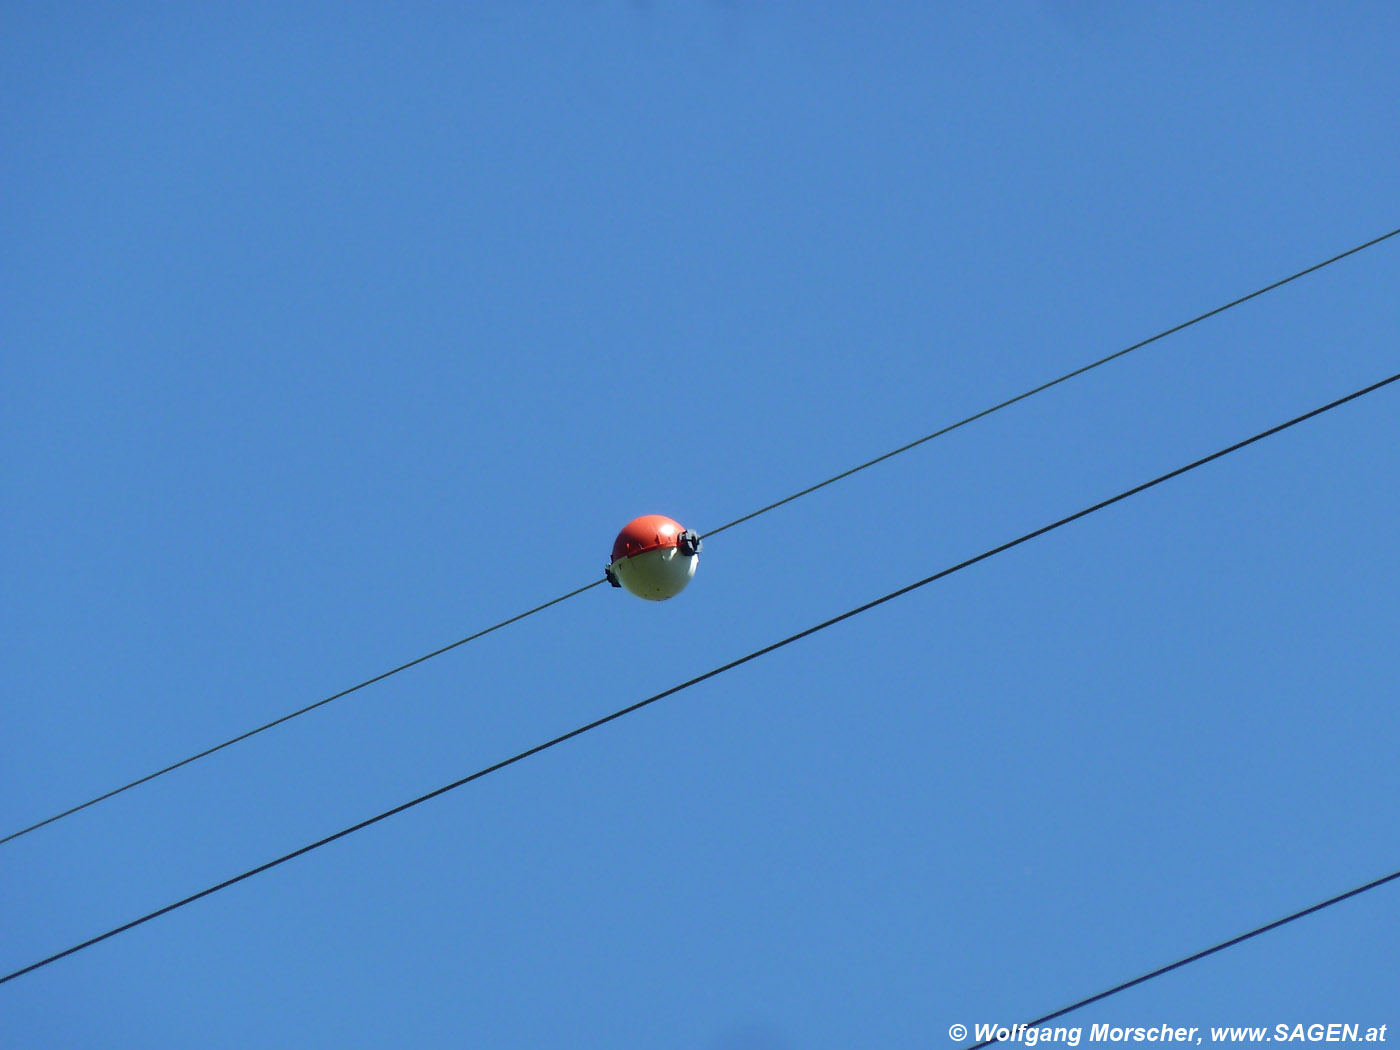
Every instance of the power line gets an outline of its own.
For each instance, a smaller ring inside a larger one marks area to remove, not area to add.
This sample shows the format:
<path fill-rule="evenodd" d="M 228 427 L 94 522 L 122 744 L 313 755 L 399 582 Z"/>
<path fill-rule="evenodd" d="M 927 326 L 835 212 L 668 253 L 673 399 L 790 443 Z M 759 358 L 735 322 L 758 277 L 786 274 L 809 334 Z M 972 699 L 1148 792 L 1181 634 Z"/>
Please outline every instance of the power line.
<path fill-rule="evenodd" d="M 957 429 L 1131 353 L 1148 345 L 1255 298 L 1400 234 L 1398 228 L 1177 325 L 1162 331 L 1130 346 L 1067 373 L 872 459 L 828 478 L 757 510 L 742 516 L 704 534 L 704 539 L 754 518 Z"/>
<path fill-rule="evenodd" d="M 1026 1023 L 1025 1028 L 1032 1028 L 1104 999 L 1250 939 L 1400 878 L 1400 870 L 1313 905 L 1150 972 Z M 963 1050 L 981 1050 L 998 1042 L 994 1039 L 979 1042 L 968 1046 Z"/>
<path fill-rule="evenodd" d="M 1095 504 L 820 623 L 517 754 L 245 872 L 1 977 L 0 985 L 150 921 L 421 804 L 600 727 L 682 691 L 978 563 L 1197 468 L 1400 380 L 1398 373 Z"/>
<path fill-rule="evenodd" d="M 1083 366 L 838 474 L 709 531 L 704 536 L 713 536 L 950 432 L 1178 332 L 1400 234 L 1397 228 L 1116 352 Z M 595 581 L 341 691 L 164 767 L 0 838 L 1 845 L 259 734 L 279 725 L 573 597 L 604 582 Z"/>
<path fill-rule="evenodd" d="M 0 838 L 0 844 L 10 841 L 217 752 L 410 668 L 566 600 L 606 581 L 597 580 L 449 644 L 373 677 L 187 757 L 24 828 Z"/>

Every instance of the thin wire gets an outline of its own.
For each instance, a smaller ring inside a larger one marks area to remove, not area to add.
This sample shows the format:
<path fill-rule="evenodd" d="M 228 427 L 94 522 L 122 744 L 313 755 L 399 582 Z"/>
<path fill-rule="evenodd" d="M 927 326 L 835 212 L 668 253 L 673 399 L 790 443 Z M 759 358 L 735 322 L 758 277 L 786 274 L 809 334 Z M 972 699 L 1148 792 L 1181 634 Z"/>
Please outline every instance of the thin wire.
<path fill-rule="evenodd" d="M 835 475 L 705 533 L 704 538 L 710 537 L 914 448 L 1092 370 L 1228 310 L 1400 234 L 1398 228 L 1209 311 L 1116 352 L 1067 373 L 865 462 Z"/>
<path fill-rule="evenodd" d="M 1189 320 L 986 409 L 709 531 L 703 536 L 710 537 L 770 511 L 1050 388 L 1314 272 L 1400 234 L 1397 228 Z M 366 687 L 575 596 L 604 582 L 595 581 L 561 596 L 330 696 L 183 759 L 0 838 L 1 845 L 134 788 Z"/>
<path fill-rule="evenodd" d="M 517 754 L 245 872 L 1 977 L 0 985 L 101 942 L 421 804 L 600 727 L 689 688 L 1038 537 L 1381 388 L 1400 379 L 1399 373 L 1373 384 L 1130 489 L 827 620 Z"/>
<path fill-rule="evenodd" d="M 1116 986 L 1026 1023 L 1025 1028 L 1032 1028 L 1099 1001 L 1250 939 L 1400 878 L 1400 870 L 1296 912 Z M 963 1050 L 981 1050 L 999 1041 L 992 1039 L 969 1045 Z"/>
<path fill-rule="evenodd" d="M 1 838 L 0 844 L 10 841 L 224 749 L 380 681 L 564 601 L 605 582 L 597 580 L 449 644 L 350 687 L 178 761 Z"/>

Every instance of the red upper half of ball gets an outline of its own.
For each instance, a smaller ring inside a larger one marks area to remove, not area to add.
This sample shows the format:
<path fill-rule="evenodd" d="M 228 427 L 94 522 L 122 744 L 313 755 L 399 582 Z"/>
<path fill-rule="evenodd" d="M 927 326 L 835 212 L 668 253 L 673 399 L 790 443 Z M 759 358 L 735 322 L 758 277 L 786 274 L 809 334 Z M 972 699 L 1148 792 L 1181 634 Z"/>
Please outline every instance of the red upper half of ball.
<path fill-rule="evenodd" d="M 638 517 L 629 522 L 618 534 L 612 549 L 612 562 L 653 549 L 677 546 L 684 527 L 674 520 L 663 515 L 652 514 Z"/>

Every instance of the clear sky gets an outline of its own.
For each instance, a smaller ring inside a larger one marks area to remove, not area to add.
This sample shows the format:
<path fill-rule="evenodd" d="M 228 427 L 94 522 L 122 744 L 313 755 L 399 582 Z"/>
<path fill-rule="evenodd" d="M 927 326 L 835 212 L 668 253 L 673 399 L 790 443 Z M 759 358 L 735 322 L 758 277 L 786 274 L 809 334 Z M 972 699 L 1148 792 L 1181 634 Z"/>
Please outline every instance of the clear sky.
<path fill-rule="evenodd" d="M 599 577 L 617 528 L 638 513 L 664 512 L 701 531 L 1400 225 L 1400 7 L 1389 3 L 590 3 L 4 4 L 0 17 L 0 830 L 5 833 Z M 1400 867 L 1398 390 L 1391 388 L 1 988 L 0 1043 L 8 1047 L 404 1047 L 952 1048 L 950 1024 L 1024 1020 Z M 601 588 L 0 849 L 0 970 L 8 972 L 1400 369 L 1400 238 L 710 540 L 691 589 L 659 606 Z M 1075 1024 L 1387 1023 L 1400 1039 L 1400 886 L 1392 885 L 1080 1012 Z"/>

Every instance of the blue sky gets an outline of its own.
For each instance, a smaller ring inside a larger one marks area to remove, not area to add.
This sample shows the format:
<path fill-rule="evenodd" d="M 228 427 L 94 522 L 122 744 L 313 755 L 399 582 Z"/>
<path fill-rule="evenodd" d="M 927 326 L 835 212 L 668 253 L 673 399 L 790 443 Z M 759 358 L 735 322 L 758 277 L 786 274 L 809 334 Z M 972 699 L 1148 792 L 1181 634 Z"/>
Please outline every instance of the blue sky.
<path fill-rule="evenodd" d="M 0 296 L 4 698 L 0 708 L 0 825 L 12 830 L 596 578 L 624 521 L 658 511 L 701 531 L 1395 227 L 1400 10 L 1391 5 L 594 3 L 538 5 L 5 5 L 0 19 Z M 0 989 L 0 1034 L 12 1046 L 952 1047 L 950 1024 L 1024 1020 L 1397 868 L 1397 392 L 1386 390 Z M 692 587 L 660 606 L 602 588 L 0 849 L 0 970 L 17 968 L 1398 370 L 1400 244 L 1392 241 L 709 541 Z M 1075 1023 L 1267 1024 L 1337 1020 L 1399 1027 L 1400 893 L 1393 885 L 1080 1012 Z"/>

